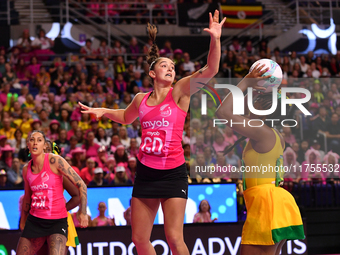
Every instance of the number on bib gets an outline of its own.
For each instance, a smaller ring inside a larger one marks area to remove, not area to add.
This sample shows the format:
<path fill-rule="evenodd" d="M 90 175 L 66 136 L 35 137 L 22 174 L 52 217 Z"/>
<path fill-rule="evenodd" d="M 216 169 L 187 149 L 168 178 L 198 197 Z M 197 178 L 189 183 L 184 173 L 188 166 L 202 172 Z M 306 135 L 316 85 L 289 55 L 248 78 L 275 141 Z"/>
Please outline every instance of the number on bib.
<path fill-rule="evenodd" d="M 152 155 L 159 156 L 165 156 L 164 149 L 165 141 L 166 131 L 162 130 L 158 130 L 148 129 L 147 130 L 143 130 L 141 140 L 142 140 L 140 149 L 145 153 Z"/>

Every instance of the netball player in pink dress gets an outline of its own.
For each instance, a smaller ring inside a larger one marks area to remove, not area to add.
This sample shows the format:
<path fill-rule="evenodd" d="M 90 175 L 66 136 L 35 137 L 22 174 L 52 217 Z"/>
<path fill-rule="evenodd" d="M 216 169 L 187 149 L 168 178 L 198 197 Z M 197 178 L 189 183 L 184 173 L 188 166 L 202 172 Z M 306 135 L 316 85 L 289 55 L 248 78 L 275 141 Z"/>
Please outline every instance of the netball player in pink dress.
<path fill-rule="evenodd" d="M 195 93 L 198 89 L 190 89 L 190 78 L 202 78 L 202 82 L 206 83 L 218 73 L 221 54 L 220 38 L 222 26 L 225 20 L 219 23 L 219 13 L 216 9 L 214 16 L 210 13 L 210 19 L 209 28 L 203 29 L 211 35 L 210 50 L 207 65 L 197 72 L 180 80 L 172 87 L 175 76 L 175 64 L 171 59 L 159 56 L 158 46 L 154 43 L 150 48 L 147 58 L 149 66 L 149 75 L 153 84 L 153 91 L 146 93 L 140 93 L 136 95 L 130 105 L 125 109 L 119 109 L 115 110 L 102 108 L 91 108 L 79 103 L 83 113 L 93 113 L 98 118 L 104 115 L 116 122 L 123 124 L 130 124 L 139 116 L 142 129 L 141 143 L 138 157 L 136 174 L 131 203 L 131 216 L 132 238 L 139 255 L 155 255 L 156 253 L 150 241 L 150 237 L 155 217 L 161 203 L 164 215 L 164 228 L 166 237 L 173 255 L 190 255 L 183 237 L 183 226 L 188 189 L 188 185 L 184 154 L 181 144 L 185 117 L 189 107 L 191 93 Z M 155 42 L 157 30 L 155 26 L 148 25 L 149 37 Z"/>
<path fill-rule="evenodd" d="M 23 232 L 19 241 L 16 254 L 20 255 L 25 254 L 29 254 L 34 255 L 47 240 L 50 254 L 55 254 L 64 255 L 68 233 L 67 214 L 65 200 L 63 194 L 63 176 L 66 176 L 72 183 L 78 187 L 80 195 L 80 204 L 81 212 L 78 216 L 82 227 L 87 227 L 88 221 L 86 212 L 87 198 L 87 189 L 85 184 L 80 177 L 76 174 L 71 166 L 60 156 L 48 153 L 44 153 L 46 139 L 44 134 L 40 131 L 33 131 L 28 139 L 27 145 L 31 154 L 32 159 L 23 169 L 23 176 L 25 183 L 25 193 L 22 205 L 22 210 L 20 224 L 20 228 Z"/>

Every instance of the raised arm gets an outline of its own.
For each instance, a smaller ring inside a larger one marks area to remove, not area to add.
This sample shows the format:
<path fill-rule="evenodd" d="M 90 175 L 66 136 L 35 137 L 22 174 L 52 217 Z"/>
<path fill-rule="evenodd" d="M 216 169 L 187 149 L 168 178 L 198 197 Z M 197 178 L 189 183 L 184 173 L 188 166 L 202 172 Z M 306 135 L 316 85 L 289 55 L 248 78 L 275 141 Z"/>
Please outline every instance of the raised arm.
<path fill-rule="evenodd" d="M 204 31 L 208 32 L 211 36 L 209 53 L 208 55 L 207 64 L 202 68 L 198 71 L 193 74 L 178 81 L 175 86 L 173 95 L 178 95 L 180 98 L 185 97 L 189 97 L 193 94 L 198 91 L 197 87 L 203 87 L 203 84 L 195 84 L 195 86 L 190 86 L 190 78 L 201 78 L 203 79 L 199 82 L 206 83 L 218 73 L 221 56 L 221 45 L 220 40 L 222 27 L 226 19 L 225 17 L 219 24 L 219 11 L 216 9 L 213 17 L 211 13 L 209 13 L 209 28 L 205 28 Z"/>
<path fill-rule="evenodd" d="M 140 104 L 143 98 L 146 94 L 147 93 L 139 93 L 133 98 L 132 102 L 128 105 L 126 109 L 119 109 L 97 108 L 93 108 L 86 106 L 79 102 L 78 104 L 79 104 L 81 108 L 81 112 L 84 113 L 95 114 L 97 119 L 103 116 L 104 115 L 110 119 L 121 124 L 131 124 L 138 116 L 139 115 L 138 110 Z"/>
<path fill-rule="evenodd" d="M 245 117 L 241 115 L 237 115 L 233 114 L 233 96 L 230 92 L 216 111 L 216 114 L 219 119 L 224 119 L 228 120 L 229 125 L 231 121 L 234 123 L 245 123 L 245 125 L 237 124 L 233 125 L 232 129 L 240 134 L 249 138 L 255 141 L 263 141 L 265 137 L 270 137 L 272 133 L 271 129 L 265 125 L 261 127 L 251 127 L 247 125 L 249 118 Z M 259 66 L 259 65 L 254 68 L 252 72 L 246 75 L 237 86 L 240 89 L 244 92 L 246 91 L 248 87 L 253 87 L 257 89 L 263 90 L 266 88 L 260 87 L 256 85 L 258 80 L 268 78 L 268 76 L 262 77 L 262 76 L 268 69 L 261 70 L 265 65 Z M 251 125 L 255 125 L 254 123 Z"/>
<path fill-rule="evenodd" d="M 27 163 L 23 168 L 23 175 L 25 191 L 24 196 L 22 203 L 21 213 L 20 224 L 20 230 L 23 230 L 25 226 L 26 221 L 30 210 L 31 200 L 32 191 L 31 190 L 26 176 L 27 174 Z"/>
<path fill-rule="evenodd" d="M 65 159 L 57 155 L 51 154 L 49 154 L 49 160 L 51 168 L 55 169 L 70 180 L 73 184 L 73 185 L 77 186 L 79 191 L 80 197 L 80 205 L 79 209 L 80 213 L 78 216 L 79 216 L 79 220 L 81 227 L 87 227 L 88 225 L 87 210 L 86 212 L 87 202 L 87 187 L 85 183 L 67 162 Z"/>

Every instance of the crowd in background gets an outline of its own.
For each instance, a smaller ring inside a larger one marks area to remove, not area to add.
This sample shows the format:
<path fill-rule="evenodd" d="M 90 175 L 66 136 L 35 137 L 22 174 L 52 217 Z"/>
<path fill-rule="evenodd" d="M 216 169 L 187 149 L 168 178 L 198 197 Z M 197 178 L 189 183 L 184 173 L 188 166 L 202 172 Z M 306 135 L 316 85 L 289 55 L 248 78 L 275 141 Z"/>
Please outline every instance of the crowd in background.
<path fill-rule="evenodd" d="M 149 67 L 145 60 L 145 54 L 151 45 L 151 41 L 141 46 L 134 37 L 126 47 L 116 40 L 111 46 L 103 39 L 98 49 L 93 48 L 91 40 L 87 40 L 85 46 L 80 49 L 78 62 L 71 66 L 67 66 L 62 58 L 53 56 L 53 42 L 49 39 L 44 39 L 45 33 L 41 30 L 39 42 L 30 41 L 28 31 L 25 30 L 17 45 L 8 53 L 4 47 L 0 48 L 0 71 L 1 77 L 0 110 L 1 114 L 0 135 L 1 158 L 0 165 L 0 188 L 22 187 L 23 183 L 21 169 L 28 160 L 28 152 L 26 148 L 26 139 L 32 130 L 42 130 L 50 140 L 58 144 L 61 149 L 61 154 L 79 174 L 88 186 L 127 185 L 133 184 L 136 170 L 136 158 L 141 140 L 141 128 L 138 118 L 130 125 L 121 125 L 103 117 L 99 121 L 93 116 L 80 113 L 78 102 L 94 107 L 103 107 L 124 110 L 138 92 L 147 92 L 152 90 L 148 74 Z M 340 114 L 340 53 L 334 56 L 326 54 L 319 56 L 310 51 L 307 55 L 298 55 L 295 51 L 287 54 L 277 49 L 269 49 L 265 40 L 254 46 L 251 40 L 241 41 L 234 37 L 232 44 L 223 48 L 220 69 L 218 78 L 241 78 L 247 74 L 251 65 L 259 58 L 271 58 L 279 64 L 284 72 L 282 86 L 307 88 L 311 93 L 312 99 L 304 105 L 313 115 L 305 116 L 296 108 L 289 113 L 298 122 L 296 127 L 277 127 L 285 139 L 286 144 L 284 165 L 293 165 L 298 169 L 306 169 L 311 163 L 339 166 L 340 138 L 339 118 Z M 226 126 L 213 127 L 212 120 L 216 107 L 208 99 L 208 112 L 206 116 L 201 116 L 201 97 L 199 92 L 191 98 L 191 104 L 184 127 L 183 140 L 184 153 L 188 168 L 198 165 L 230 165 L 240 168 L 243 149 L 246 141 L 242 142 L 226 155 L 221 152 L 226 147 L 235 143 L 240 136 Z M 160 46 L 160 55 L 172 58 L 176 68 L 176 80 L 188 76 L 202 67 L 201 63 L 192 61 L 188 52 L 172 48 L 170 39 Z M 312 180 L 336 180 L 340 177 L 338 171 L 318 174 L 307 171 L 303 175 L 300 170 L 285 176 L 286 180 L 296 182 Z M 239 194 L 242 195 L 241 176 L 227 173 L 213 176 L 191 176 L 188 182 L 237 182 Z M 53 60 L 51 65 L 44 64 L 44 58 Z M 291 94 L 290 97 L 304 97 L 300 94 Z M 124 53 L 130 53 L 129 58 L 125 58 Z M 46 50 L 43 55 L 39 55 L 42 50 Z"/>

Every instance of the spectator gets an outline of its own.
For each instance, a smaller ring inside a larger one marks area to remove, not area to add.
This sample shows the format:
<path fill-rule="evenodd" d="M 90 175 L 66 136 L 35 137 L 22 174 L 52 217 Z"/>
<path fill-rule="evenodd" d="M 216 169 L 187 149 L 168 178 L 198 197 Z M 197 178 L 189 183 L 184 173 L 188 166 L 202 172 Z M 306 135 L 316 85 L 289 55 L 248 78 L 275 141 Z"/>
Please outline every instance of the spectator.
<path fill-rule="evenodd" d="M 249 40 L 251 39 L 247 40 L 246 44 L 243 49 L 244 50 L 247 52 L 247 56 L 251 59 L 254 58 L 255 54 L 255 47 L 254 49 L 253 44 L 251 40 Z M 279 59 L 278 61 L 275 61 L 279 63 L 280 63 Z M 280 55 L 280 50 L 279 53 Z M 230 46 L 232 46 L 231 44 Z M 275 51 L 274 52 L 275 54 Z"/>
<path fill-rule="evenodd" d="M 316 102 L 320 104 L 321 103 L 322 103 L 325 98 L 321 88 L 321 85 L 319 80 L 315 80 L 314 82 L 313 89 L 312 97 Z"/>
<path fill-rule="evenodd" d="M 0 189 L 2 189 L 11 188 L 12 186 L 11 182 L 9 182 L 7 176 L 7 172 L 3 169 L 1 169 L 0 172 Z"/>
<path fill-rule="evenodd" d="M 106 205 L 104 202 L 100 202 L 98 205 L 98 207 L 99 215 L 95 218 L 93 219 L 92 224 L 93 227 L 108 226 L 114 226 L 115 224 L 114 218 L 112 218 L 112 219 L 105 216 L 105 212 L 107 209 Z"/>
<path fill-rule="evenodd" d="M 122 185 L 132 185 L 132 181 L 129 179 L 128 178 L 126 172 L 126 167 L 124 163 L 118 163 L 115 172 L 115 177 L 111 185 L 117 186 Z"/>
<path fill-rule="evenodd" d="M 77 137 L 73 135 L 73 136 L 70 137 L 70 139 L 66 139 L 69 141 L 69 145 L 65 147 L 63 154 L 64 155 L 69 154 L 78 147 L 80 146 L 77 146 L 78 142 Z"/>
<path fill-rule="evenodd" d="M 67 141 L 67 131 L 65 129 L 61 129 L 61 127 L 59 133 L 59 137 L 56 141 L 55 139 L 55 143 L 62 149 L 63 149 L 69 146 L 70 143 L 68 139 Z"/>
<path fill-rule="evenodd" d="M 23 138 L 23 134 L 21 130 L 20 129 L 16 129 L 14 133 L 14 138 L 9 140 L 8 141 L 8 142 L 13 149 L 14 147 L 14 155 L 17 156 L 20 150 L 26 148 L 26 139 Z"/>
<path fill-rule="evenodd" d="M 312 77 L 316 79 L 317 79 L 319 78 L 321 74 L 319 70 L 317 70 L 316 65 L 315 61 L 314 63 L 313 61 L 310 66 L 311 71 L 312 73 Z"/>
<path fill-rule="evenodd" d="M 7 172 L 7 177 L 9 182 L 12 183 L 13 186 L 19 187 L 23 187 L 22 169 L 21 166 L 19 159 L 16 157 L 14 157 L 12 161 L 12 166 Z"/>
<path fill-rule="evenodd" d="M 243 63 L 243 58 L 241 56 L 237 56 L 237 61 L 235 65 L 233 67 L 233 75 L 238 78 L 242 78 L 246 75 L 248 71 L 248 67 Z"/>
<path fill-rule="evenodd" d="M 312 148 L 308 149 L 305 154 L 305 158 L 306 160 L 300 165 L 302 165 L 301 172 L 301 180 L 305 181 L 309 180 L 313 177 L 314 173 L 314 172 L 311 168 L 311 164 L 315 164 L 314 165 L 316 168 L 316 164 L 321 164 L 320 152 Z"/>
<path fill-rule="evenodd" d="M 217 129 L 217 132 L 215 134 L 215 138 L 213 143 L 212 146 L 214 148 L 215 152 L 219 152 L 224 151 L 225 147 L 227 147 L 229 144 L 225 139 L 223 134 L 221 130 L 219 129 Z"/>
<path fill-rule="evenodd" d="M 52 120 L 48 119 L 48 114 L 46 110 L 44 109 L 42 109 L 39 113 L 39 119 L 41 122 L 42 129 L 44 133 L 48 133 L 50 129 L 50 125 L 51 121 Z"/>
<path fill-rule="evenodd" d="M 340 154 L 340 130 L 339 126 L 340 126 L 339 118 L 338 114 L 334 113 L 333 113 L 331 118 L 331 122 L 326 128 L 326 134 L 328 145 L 330 149 L 331 150 L 339 154 Z"/>
<path fill-rule="evenodd" d="M 131 155 L 128 159 L 128 166 L 126 170 L 128 178 L 128 179 L 132 181 L 133 184 L 135 179 L 137 166 L 137 161 L 136 157 L 132 156 Z"/>
<path fill-rule="evenodd" d="M 80 54 L 84 56 L 88 60 L 93 60 L 97 58 L 96 54 L 97 54 L 95 50 L 92 47 L 92 43 L 91 39 L 87 39 L 85 45 L 86 46 L 83 46 L 80 50 Z"/>
<path fill-rule="evenodd" d="M 212 150 L 212 148 L 207 146 L 207 147 L 204 148 L 204 155 L 205 161 L 205 165 L 210 166 L 215 165 L 216 163 L 215 153 Z"/>
<path fill-rule="evenodd" d="M 132 59 L 136 60 L 138 55 L 139 55 L 140 51 L 138 44 L 137 38 L 136 37 L 132 37 L 130 41 L 130 42 L 128 50 L 131 55 L 131 59 Z"/>
<path fill-rule="evenodd" d="M 83 114 L 81 115 L 81 119 L 78 123 L 78 127 L 79 127 L 84 131 L 86 131 L 90 129 L 90 125 L 91 121 L 90 116 L 89 114 Z"/>
<path fill-rule="evenodd" d="M 300 64 L 300 60 L 301 59 L 297 58 L 297 54 L 296 51 L 292 51 L 290 55 L 289 61 L 290 65 L 290 66 L 294 66 L 296 64 Z"/>
<path fill-rule="evenodd" d="M 289 144 L 291 147 L 292 145 L 292 144 L 296 142 L 296 140 L 294 134 L 292 134 L 291 128 L 287 126 L 286 126 L 282 128 L 284 135 L 285 142 Z"/>
<path fill-rule="evenodd" d="M 320 156 L 320 160 L 322 161 L 325 155 L 325 153 L 322 149 L 321 151 L 321 146 L 319 141 L 316 139 L 314 139 L 311 144 L 311 148 L 312 148 L 317 151 L 318 151 Z"/>
<path fill-rule="evenodd" d="M 327 131 L 327 127 L 329 127 L 331 123 L 331 121 L 327 114 L 327 111 L 325 107 L 323 106 L 322 105 L 319 109 L 319 115 L 313 122 L 313 137 L 317 137 L 316 136 L 318 132 L 322 132 L 323 133 Z"/>
<path fill-rule="evenodd" d="M 40 71 L 36 76 L 36 81 L 35 85 L 39 88 L 40 86 L 45 85 L 49 86 L 51 82 L 51 78 L 49 73 L 47 71 L 46 73 L 46 68 L 44 66 L 40 66 Z"/>
<path fill-rule="evenodd" d="M 95 143 L 101 146 L 103 146 L 108 149 L 111 142 L 111 138 L 109 136 L 108 138 L 105 131 L 102 127 L 98 127 L 95 137 L 94 142 Z"/>
<path fill-rule="evenodd" d="M 71 119 L 70 122 L 71 128 L 67 133 L 67 138 L 69 141 L 71 137 L 74 136 L 77 130 L 78 126 L 78 121 L 74 119 Z"/>
<path fill-rule="evenodd" d="M 335 169 L 339 169 L 339 165 L 338 162 L 340 157 L 338 154 L 331 151 L 329 151 L 325 156 L 323 162 L 328 168 L 327 178 L 330 178 L 332 182 L 333 181 L 339 181 L 339 173 L 335 171 Z"/>
<path fill-rule="evenodd" d="M 41 64 L 38 64 L 37 59 L 34 55 L 32 58 L 31 56 L 30 65 L 28 67 L 28 71 L 30 75 L 30 78 L 32 81 L 35 80 L 35 79 L 37 75 L 40 71 Z M 0 58 L 0 64 L 1 62 L 1 56 Z"/>
<path fill-rule="evenodd" d="M 30 38 L 29 31 L 28 29 L 24 29 L 23 32 L 22 36 L 18 39 L 17 44 L 16 46 L 20 49 L 23 54 L 22 56 L 24 57 L 25 61 L 29 59 L 29 56 L 32 49 L 32 42 Z"/>
<path fill-rule="evenodd" d="M 301 165 L 304 160 L 305 162 L 305 155 L 309 147 L 309 145 L 308 141 L 305 140 L 301 142 L 301 147 L 298 154 L 298 161 Z"/>
<path fill-rule="evenodd" d="M 283 158 L 283 162 L 284 166 L 288 168 L 290 170 L 287 172 L 285 172 L 284 179 L 285 181 L 296 182 L 299 180 L 300 176 L 301 168 L 300 170 L 300 165 L 297 161 L 297 156 L 294 150 L 290 147 L 289 147 L 284 151 Z"/>
<path fill-rule="evenodd" d="M 194 215 L 193 223 L 209 223 L 214 222 L 218 219 L 217 218 L 211 219 L 211 208 L 209 202 L 206 200 L 202 200 L 200 203 L 199 208 L 199 212 Z"/>
<path fill-rule="evenodd" d="M 310 67 L 310 65 L 306 63 L 306 59 L 305 56 L 301 55 L 303 56 L 300 56 L 300 63 L 299 63 L 301 68 L 301 72 L 304 73 L 308 72 L 307 71 Z"/>
<path fill-rule="evenodd" d="M 126 72 L 126 68 L 123 57 L 122 56 L 118 56 L 114 65 L 114 71 L 116 75 L 120 73 L 122 73 L 124 75 Z"/>
<path fill-rule="evenodd" d="M 153 90 L 152 85 L 151 85 L 149 77 L 145 76 L 142 81 L 142 87 L 140 89 L 141 92 L 146 93 L 147 93 Z"/>
<path fill-rule="evenodd" d="M 144 71 L 143 67 L 144 65 L 144 61 L 143 56 L 138 56 L 136 60 L 134 65 L 133 66 L 133 72 L 136 73 L 136 72 L 143 73 Z"/>
<path fill-rule="evenodd" d="M 28 135 L 29 132 L 31 132 L 31 124 L 33 121 L 33 119 L 31 119 L 29 114 L 28 109 L 25 109 L 25 107 L 22 111 L 21 118 L 14 121 L 14 123 L 18 129 L 19 128 L 22 132 L 23 134 L 23 138 L 26 139 Z"/>
<path fill-rule="evenodd" d="M 95 157 L 97 156 L 97 152 L 100 147 L 100 145 L 99 145 L 94 142 L 95 136 L 93 131 L 89 131 L 86 136 L 85 143 L 85 144 L 81 147 L 86 150 L 86 157 Z"/>
<path fill-rule="evenodd" d="M 114 156 L 108 156 L 106 163 L 106 167 L 107 171 L 104 178 L 109 182 L 107 183 L 111 183 L 114 179 L 114 175 L 115 176 L 114 172 L 116 165 L 116 164 Z"/>
<path fill-rule="evenodd" d="M 42 124 L 40 120 L 38 119 L 33 119 L 33 122 L 31 123 L 32 131 L 35 130 L 37 130 L 42 131 L 41 124 Z"/>
<path fill-rule="evenodd" d="M 230 127 L 226 126 L 225 129 L 225 136 L 224 134 L 225 141 L 229 143 L 229 144 L 233 144 L 237 141 L 237 137 L 233 132 L 233 131 Z"/>
<path fill-rule="evenodd" d="M 105 179 L 103 179 L 103 169 L 99 167 L 96 167 L 94 171 L 94 175 L 93 179 L 88 185 L 89 187 L 93 186 L 98 187 L 102 186 L 106 186 L 108 185 L 108 181 Z"/>
<path fill-rule="evenodd" d="M 55 54 L 51 49 L 54 45 L 54 41 L 49 38 L 46 37 L 46 34 L 44 29 L 40 29 L 38 37 L 34 39 L 33 43 L 32 41 L 32 46 L 34 50 L 34 54 L 37 56 L 39 56 L 39 58 L 41 61 L 45 61 L 49 59 L 49 56 L 51 56 Z"/>
<path fill-rule="evenodd" d="M 232 151 L 228 152 L 226 156 L 225 155 L 226 163 L 229 165 L 236 167 L 238 169 L 242 168 L 241 167 L 241 161 L 239 157 L 234 153 L 234 150 L 230 150 Z"/>
<path fill-rule="evenodd" d="M 126 53 L 126 50 L 124 46 L 122 46 L 119 40 L 116 40 L 114 43 L 113 54 L 120 55 L 122 55 Z"/>
<path fill-rule="evenodd" d="M 28 68 L 26 65 L 24 58 L 20 58 L 19 57 L 18 62 L 14 67 L 17 78 L 21 81 L 28 81 L 30 77 L 29 73 Z"/>
<path fill-rule="evenodd" d="M 105 72 L 105 77 L 108 78 L 114 79 L 114 73 L 115 75 L 114 71 L 113 64 L 109 63 L 109 59 L 106 57 L 104 58 L 103 59 L 102 65 L 101 63 L 99 67 L 100 70 L 104 70 Z"/>
<path fill-rule="evenodd" d="M 8 102 L 11 102 L 9 101 L 8 100 L 8 95 L 10 92 L 11 85 L 9 83 L 5 83 L 4 85 L 3 83 L 3 88 L 0 94 L 0 102 L 2 105 L 2 106 L 6 107 L 6 104 L 8 109 L 9 111 L 9 107 Z"/>
<path fill-rule="evenodd" d="M 2 55 L 0 55 L 0 77 L 4 76 L 4 75 L 6 71 L 5 67 L 6 61 L 4 56 Z"/>
<path fill-rule="evenodd" d="M 14 136 L 16 129 L 12 127 L 11 126 L 11 122 L 9 118 L 4 118 L 2 121 L 3 127 L 4 128 L 0 129 L 0 135 L 4 135 L 6 136 L 8 140 L 16 138 Z"/>
<path fill-rule="evenodd" d="M 3 75 L 3 81 L 4 83 L 8 83 L 13 87 L 20 90 L 21 86 L 19 83 L 19 79 L 17 77 L 15 72 L 13 72 L 11 65 L 8 63 L 6 63 L 5 66 L 5 73 Z"/>
<path fill-rule="evenodd" d="M 126 168 L 128 164 L 128 155 L 126 151 L 124 146 L 121 144 L 116 147 L 116 150 L 114 154 L 115 160 L 118 166 L 119 163 L 123 163 Z"/>
<path fill-rule="evenodd" d="M 105 57 L 109 58 L 111 56 L 112 52 L 111 48 L 107 45 L 107 41 L 104 39 L 102 39 L 100 43 L 100 46 L 97 51 L 98 57 L 98 58 L 103 59 Z"/>
<path fill-rule="evenodd" d="M 11 110 L 11 118 L 13 118 L 15 120 L 19 118 L 21 114 L 22 111 L 20 103 L 18 101 L 14 101 L 16 102 L 13 102 L 13 108 Z"/>
<path fill-rule="evenodd" d="M 21 89 L 20 96 L 18 97 L 18 101 L 20 105 L 20 106 L 26 101 L 26 97 L 29 93 L 29 89 L 28 86 L 23 86 Z"/>
<path fill-rule="evenodd" d="M 229 50 L 233 52 L 236 55 L 241 52 L 241 44 L 240 46 L 239 41 L 237 37 L 233 37 L 232 42 L 233 43 L 229 46 Z"/>
<path fill-rule="evenodd" d="M 48 101 L 48 97 L 49 89 L 48 85 L 44 84 L 40 86 L 39 93 L 35 96 L 35 100 L 36 102 L 41 104 L 43 100 Z"/>
<path fill-rule="evenodd" d="M 0 169 L 4 169 L 7 172 L 12 166 L 12 162 L 13 158 L 14 148 L 13 148 L 8 144 L 6 144 L 1 150 L 1 154 Z"/>
<path fill-rule="evenodd" d="M 80 176 L 86 184 L 87 186 L 93 180 L 94 174 L 94 170 L 96 166 L 95 163 L 95 158 L 94 158 L 91 157 L 86 160 L 86 167 L 82 168 L 80 172 Z"/>
<path fill-rule="evenodd" d="M 190 59 L 190 56 L 188 52 L 186 52 L 183 54 L 183 58 L 184 60 L 182 66 L 182 70 L 185 71 L 189 71 L 191 75 L 195 70 L 195 66 L 194 61 L 193 63 Z"/>
<path fill-rule="evenodd" d="M 3 149 L 7 143 L 7 137 L 4 135 L 0 135 L 0 153 L 2 148 Z"/>

